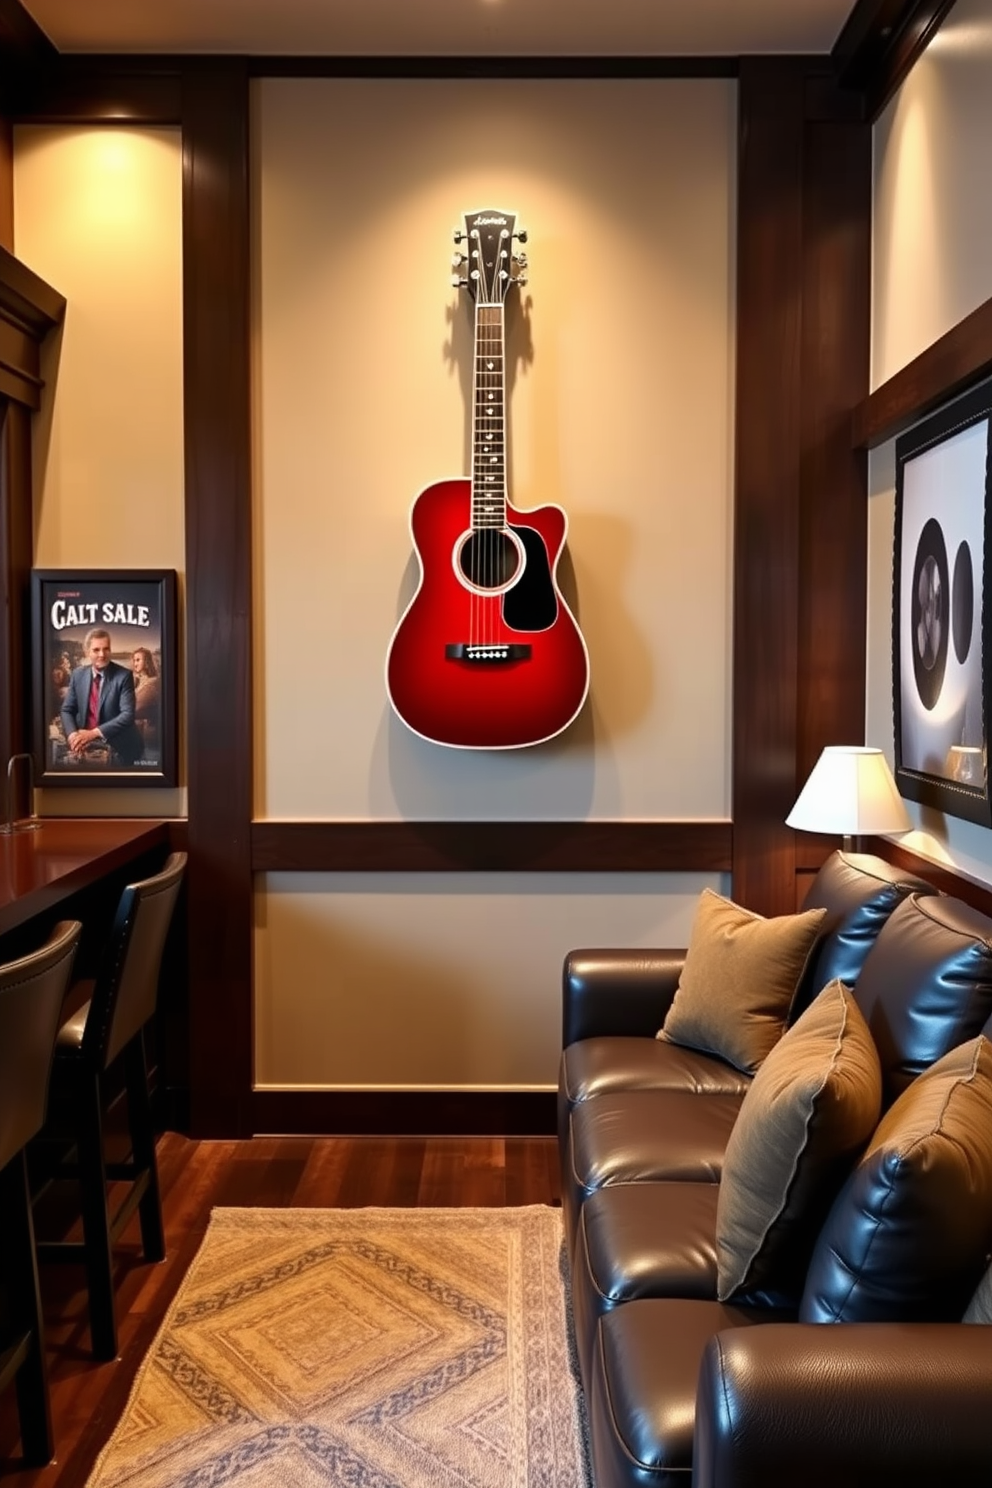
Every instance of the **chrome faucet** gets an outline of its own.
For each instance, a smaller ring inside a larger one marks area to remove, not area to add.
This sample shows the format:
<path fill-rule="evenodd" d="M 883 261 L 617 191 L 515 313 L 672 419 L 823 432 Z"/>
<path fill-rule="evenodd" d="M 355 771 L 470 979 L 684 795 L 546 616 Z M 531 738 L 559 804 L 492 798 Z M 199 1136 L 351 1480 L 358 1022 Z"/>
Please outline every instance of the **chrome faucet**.
<path fill-rule="evenodd" d="M 19 753 L 11 756 L 8 762 L 6 791 L 7 805 L 7 815 L 5 824 L 0 825 L 0 833 L 11 834 L 17 831 L 35 830 L 41 825 L 34 813 L 34 766 L 33 757 L 28 753 Z M 15 803 L 14 787 L 15 765 L 21 761 L 26 761 L 28 769 L 28 796 L 30 816 L 15 823 L 14 817 Z"/>

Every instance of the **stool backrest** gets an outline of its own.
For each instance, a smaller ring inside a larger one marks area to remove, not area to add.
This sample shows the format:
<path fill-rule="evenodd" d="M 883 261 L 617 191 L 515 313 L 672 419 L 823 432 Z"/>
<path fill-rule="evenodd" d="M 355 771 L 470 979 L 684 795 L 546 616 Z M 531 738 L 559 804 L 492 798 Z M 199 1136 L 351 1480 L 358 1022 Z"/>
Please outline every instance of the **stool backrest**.
<path fill-rule="evenodd" d="M 44 1124 L 52 1059 L 62 1005 L 69 983 L 82 925 L 76 920 L 57 923 L 46 944 L 37 951 L 0 966 L 0 1170 L 34 1137 Z"/>
<path fill-rule="evenodd" d="M 186 865 L 186 853 L 172 853 L 160 873 L 128 885 L 122 893 L 111 934 L 97 974 L 82 1042 L 83 1057 L 98 1069 L 105 1069 L 155 1012 L 162 954 Z"/>

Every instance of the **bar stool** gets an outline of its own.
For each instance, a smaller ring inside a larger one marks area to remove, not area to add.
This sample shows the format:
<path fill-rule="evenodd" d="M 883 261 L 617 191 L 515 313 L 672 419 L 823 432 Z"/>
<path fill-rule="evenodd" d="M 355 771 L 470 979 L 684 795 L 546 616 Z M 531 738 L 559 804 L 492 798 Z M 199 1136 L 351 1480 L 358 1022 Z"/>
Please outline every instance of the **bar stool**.
<path fill-rule="evenodd" d="M 163 1260 L 165 1249 L 155 1145 L 149 1095 L 144 1031 L 155 1012 L 162 954 L 186 864 L 186 853 L 172 853 L 161 872 L 125 887 L 88 1001 L 60 1028 L 56 1039 L 52 1096 L 57 1119 L 67 1119 L 75 1148 L 75 1161 L 60 1164 L 56 1176 L 74 1176 L 81 1186 L 83 1241 L 39 1242 L 38 1253 L 41 1260 L 84 1260 L 87 1274 L 89 1322 L 94 1357 L 109 1360 L 117 1354 L 117 1330 L 114 1304 L 112 1247 L 137 1208 L 145 1260 Z M 119 1059 L 124 1073 L 131 1160 L 122 1164 L 106 1162 L 103 1131 L 106 1072 Z M 111 1217 L 107 1181 L 124 1180 L 131 1184 L 125 1200 Z"/>
<path fill-rule="evenodd" d="M 50 1462 L 54 1449 L 32 1215 L 25 1156 L 26 1143 L 40 1131 L 45 1118 L 54 1041 L 81 931 L 79 921 L 59 922 L 43 948 L 0 967 L 0 1241 L 0 1283 L 6 1294 L 8 1327 L 0 1339 L 0 1389 L 15 1379 L 24 1459 L 33 1466 Z"/>

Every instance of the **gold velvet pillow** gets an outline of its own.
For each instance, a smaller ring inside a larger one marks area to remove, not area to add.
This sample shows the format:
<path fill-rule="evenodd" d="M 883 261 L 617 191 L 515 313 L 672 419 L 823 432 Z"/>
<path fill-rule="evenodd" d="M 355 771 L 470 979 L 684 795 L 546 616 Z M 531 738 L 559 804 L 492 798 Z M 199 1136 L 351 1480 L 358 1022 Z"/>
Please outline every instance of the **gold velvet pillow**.
<path fill-rule="evenodd" d="M 727 1145 L 717 1207 L 718 1295 L 722 1302 L 738 1294 L 760 1291 L 787 1305 L 798 1300 L 813 1246 L 829 1207 L 844 1178 L 875 1130 L 881 1107 L 882 1089 L 880 1063 L 871 1033 L 850 991 L 838 980 L 829 983 L 766 1057 L 748 1090 Z"/>
<path fill-rule="evenodd" d="M 676 993 L 658 1037 L 719 1056 L 744 1072 L 752 1075 L 782 1035 L 795 992 L 827 912 L 824 908 L 768 919 L 749 911 L 706 888 L 701 895 Z"/>

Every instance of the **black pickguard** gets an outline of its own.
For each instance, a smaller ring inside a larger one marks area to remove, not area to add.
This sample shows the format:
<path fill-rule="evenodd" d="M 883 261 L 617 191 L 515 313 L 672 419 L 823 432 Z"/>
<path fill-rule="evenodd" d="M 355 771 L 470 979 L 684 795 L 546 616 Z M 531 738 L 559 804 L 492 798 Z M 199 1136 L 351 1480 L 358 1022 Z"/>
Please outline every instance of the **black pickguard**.
<path fill-rule="evenodd" d="M 503 617 L 506 624 L 515 631 L 539 631 L 548 629 L 555 623 L 558 613 L 558 601 L 544 539 L 537 531 L 527 525 L 507 523 L 523 545 L 526 555 L 526 564 L 519 580 L 503 597 Z"/>

